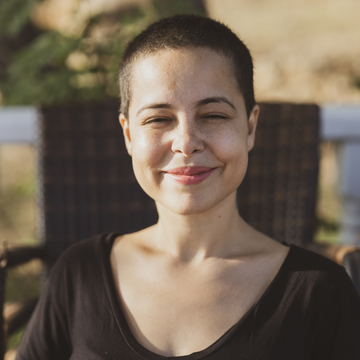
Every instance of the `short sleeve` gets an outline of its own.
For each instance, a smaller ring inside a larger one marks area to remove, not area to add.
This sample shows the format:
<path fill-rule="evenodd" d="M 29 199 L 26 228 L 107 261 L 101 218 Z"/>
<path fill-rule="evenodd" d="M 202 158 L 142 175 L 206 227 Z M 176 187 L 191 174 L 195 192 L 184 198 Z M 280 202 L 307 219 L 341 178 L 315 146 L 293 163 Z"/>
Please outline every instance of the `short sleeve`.
<path fill-rule="evenodd" d="M 16 360 L 68 360 L 71 355 L 71 342 L 69 334 L 69 301 L 71 301 L 71 282 L 69 277 L 71 272 L 66 263 L 59 261 L 52 270 L 47 283 L 29 323 L 25 331 L 18 350 Z"/>
<path fill-rule="evenodd" d="M 360 297 L 346 272 L 342 270 L 342 275 L 340 276 L 338 288 L 330 302 L 317 338 L 315 342 L 316 351 L 312 359 L 317 360 L 323 359 L 330 360 L 360 360 Z"/>

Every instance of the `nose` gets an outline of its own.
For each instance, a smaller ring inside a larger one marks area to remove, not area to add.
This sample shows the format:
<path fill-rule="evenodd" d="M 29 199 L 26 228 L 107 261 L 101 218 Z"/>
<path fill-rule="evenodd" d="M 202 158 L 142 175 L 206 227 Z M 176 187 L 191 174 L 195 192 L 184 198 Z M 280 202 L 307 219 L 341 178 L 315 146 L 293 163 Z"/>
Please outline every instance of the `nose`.
<path fill-rule="evenodd" d="M 204 148 L 204 143 L 201 135 L 201 130 L 197 126 L 195 122 L 190 119 L 183 119 L 179 121 L 177 126 L 174 130 L 172 142 L 172 151 L 176 153 L 181 153 L 186 157 L 190 157 L 193 153 L 202 151 Z"/>

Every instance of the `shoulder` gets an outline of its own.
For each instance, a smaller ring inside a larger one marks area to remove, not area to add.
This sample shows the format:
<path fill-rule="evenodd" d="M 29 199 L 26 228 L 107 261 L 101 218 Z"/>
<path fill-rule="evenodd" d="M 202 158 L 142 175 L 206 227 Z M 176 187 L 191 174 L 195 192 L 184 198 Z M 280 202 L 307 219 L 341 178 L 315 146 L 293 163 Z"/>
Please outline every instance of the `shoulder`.
<path fill-rule="evenodd" d="M 323 324 L 327 324 L 327 317 L 330 317 L 334 322 L 331 327 L 336 330 L 336 322 L 340 319 L 346 319 L 357 327 L 357 333 L 359 333 L 359 326 L 354 323 L 360 324 L 360 297 L 355 288 L 350 278 L 343 267 L 328 259 L 311 251 L 292 245 L 278 277 L 276 284 L 277 293 L 272 293 L 274 298 L 278 296 L 278 302 L 283 313 L 287 311 L 296 317 L 299 313 L 306 319 L 312 319 L 312 322 L 323 329 Z"/>
<path fill-rule="evenodd" d="M 297 298 L 301 307 L 301 312 L 305 320 L 312 319 L 311 326 L 308 332 L 313 334 L 312 338 L 314 342 L 314 359 L 359 359 L 360 315 L 360 297 L 344 267 L 326 258 L 311 251 L 292 246 L 287 267 L 291 284 L 290 288 L 299 290 Z"/>
<path fill-rule="evenodd" d="M 108 234 L 101 234 L 79 242 L 71 246 L 63 252 L 63 253 L 55 263 L 50 272 L 49 282 L 56 281 L 64 281 L 67 283 L 77 280 L 79 280 L 78 277 L 95 275 L 95 273 L 99 273 L 99 271 L 109 257 L 112 245 L 118 234 L 116 233 L 110 233 Z"/>
<path fill-rule="evenodd" d="M 306 289 L 321 293 L 326 297 L 331 297 L 340 292 L 344 293 L 349 292 L 355 295 L 356 291 L 349 276 L 346 272 L 344 267 L 312 251 L 301 248 L 291 244 L 289 254 L 284 264 L 285 271 L 286 271 L 290 280 L 299 286 L 303 285 Z"/>
<path fill-rule="evenodd" d="M 110 252 L 113 243 L 116 238 L 119 234 L 115 233 L 109 233 L 97 235 L 92 237 L 78 242 L 72 245 L 64 251 L 55 264 L 67 263 L 71 263 L 75 261 L 77 263 L 99 257 L 102 253 L 106 252 Z"/>
<path fill-rule="evenodd" d="M 327 258 L 312 251 L 299 247 L 295 245 L 291 245 L 289 253 L 287 267 L 289 271 L 304 271 L 324 273 L 328 273 L 332 275 L 345 272 L 345 270 L 342 266 Z"/>
<path fill-rule="evenodd" d="M 73 330 L 77 327 L 83 326 L 84 320 L 89 318 L 96 308 L 96 304 L 104 304 L 106 291 L 103 279 L 103 260 L 111 249 L 112 243 L 118 234 L 103 234 L 81 241 L 68 248 L 60 257 L 51 270 L 50 275 L 22 340 L 18 354 L 19 359 L 34 359 L 65 358 L 70 359 L 74 338 L 80 332 Z M 81 332 L 87 329 L 81 328 Z"/>

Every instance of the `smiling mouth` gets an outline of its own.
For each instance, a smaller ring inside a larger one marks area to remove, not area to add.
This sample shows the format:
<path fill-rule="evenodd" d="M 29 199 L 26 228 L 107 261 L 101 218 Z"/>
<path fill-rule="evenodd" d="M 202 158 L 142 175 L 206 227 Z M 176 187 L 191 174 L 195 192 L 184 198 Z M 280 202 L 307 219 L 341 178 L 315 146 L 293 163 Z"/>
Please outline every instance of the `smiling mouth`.
<path fill-rule="evenodd" d="M 178 183 L 185 185 L 194 185 L 198 184 L 202 182 L 206 179 L 214 172 L 216 168 L 204 167 L 187 167 L 177 168 L 165 171 L 164 172 L 165 175 L 170 177 Z"/>

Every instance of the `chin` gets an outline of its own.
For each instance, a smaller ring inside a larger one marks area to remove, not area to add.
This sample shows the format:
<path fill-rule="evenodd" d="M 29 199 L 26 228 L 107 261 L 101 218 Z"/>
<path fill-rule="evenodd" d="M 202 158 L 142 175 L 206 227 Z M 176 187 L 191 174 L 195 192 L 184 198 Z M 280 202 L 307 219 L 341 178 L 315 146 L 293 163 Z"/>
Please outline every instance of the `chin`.
<path fill-rule="evenodd" d="M 222 205 L 220 204 L 228 201 L 235 205 L 236 194 L 236 190 L 234 193 L 227 194 L 227 196 L 223 196 L 216 198 L 213 197 L 212 199 L 200 197 L 186 196 L 183 195 L 176 199 L 172 198 L 168 198 L 164 201 L 156 201 L 157 207 L 159 211 L 159 205 L 161 205 L 160 208 L 169 210 L 179 215 L 189 216 L 194 215 L 199 215 L 207 213 L 216 208 Z"/>
<path fill-rule="evenodd" d="M 195 206 L 197 207 L 191 206 L 185 206 L 181 207 L 178 207 L 173 209 L 169 209 L 171 210 L 179 215 L 188 216 L 196 215 L 200 215 L 205 213 L 209 211 L 211 208 L 212 207 Z"/>
<path fill-rule="evenodd" d="M 192 216 L 204 214 L 210 210 L 212 208 L 210 207 L 204 207 L 196 206 L 198 207 L 188 206 L 183 206 L 171 207 L 164 205 L 162 206 L 176 214 L 184 216 Z"/>

